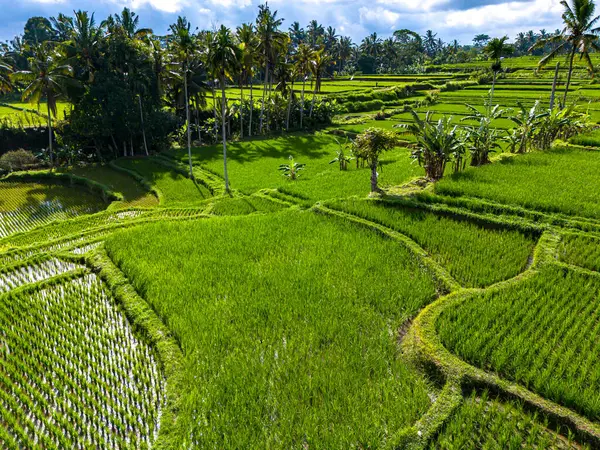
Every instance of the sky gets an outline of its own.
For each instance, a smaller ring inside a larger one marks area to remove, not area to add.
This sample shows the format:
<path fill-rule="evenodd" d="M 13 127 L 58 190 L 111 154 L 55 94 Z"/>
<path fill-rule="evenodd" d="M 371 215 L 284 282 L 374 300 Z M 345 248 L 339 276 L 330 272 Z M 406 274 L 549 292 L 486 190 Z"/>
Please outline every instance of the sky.
<path fill-rule="evenodd" d="M 326 27 L 330 25 L 336 28 L 337 34 L 351 37 L 356 42 L 360 42 L 366 35 L 376 32 L 383 37 L 389 36 L 394 30 L 408 28 L 423 34 L 426 30 L 431 29 L 446 42 L 456 39 L 462 44 L 470 44 L 474 35 L 484 33 L 494 37 L 508 35 L 512 40 L 519 31 L 547 29 L 548 33 L 561 27 L 561 0 L 521 0 L 513 1 L 491 0 L 270 0 L 271 9 L 278 10 L 278 16 L 285 19 L 283 27 L 286 31 L 292 22 L 297 21 L 304 27 L 314 18 Z M 140 26 L 152 28 L 156 34 L 166 34 L 169 24 L 174 23 L 178 15 L 184 15 L 190 20 L 193 26 L 202 29 L 212 29 L 222 24 L 234 28 L 241 23 L 254 21 L 259 5 L 263 0 L 0 0 L 2 13 L 0 23 L 0 41 L 6 41 L 21 33 L 28 18 L 32 16 L 53 17 L 60 12 L 71 15 L 73 10 L 80 9 L 94 12 L 98 22 L 127 6 L 140 15 Z"/>

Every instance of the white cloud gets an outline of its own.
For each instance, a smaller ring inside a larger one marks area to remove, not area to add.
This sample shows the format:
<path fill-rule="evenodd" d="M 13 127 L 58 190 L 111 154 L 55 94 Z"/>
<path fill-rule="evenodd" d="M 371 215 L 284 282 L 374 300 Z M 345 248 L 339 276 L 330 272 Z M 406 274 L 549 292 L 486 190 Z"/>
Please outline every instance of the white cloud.
<path fill-rule="evenodd" d="M 374 8 L 363 7 L 359 8 L 359 15 L 361 24 L 377 25 L 381 26 L 390 27 L 394 26 L 400 18 L 400 14 L 392 11 L 379 6 Z"/>
<path fill-rule="evenodd" d="M 237 9 L 245 8 L 252 5 L 252 0 L 209 0 L 209 3 L 213 5 L 222 7 L 230 9 L 231 8 L 239 8 Z"/>
<path fill-rule="evenodd" d="M 140 8 L 147 6 L 159 11 L 167 13 L 177 13 L 192 5 L 190 0 L 111 0 L 112 2 L 124 7 L 124 5 L 133 9 Z"/>

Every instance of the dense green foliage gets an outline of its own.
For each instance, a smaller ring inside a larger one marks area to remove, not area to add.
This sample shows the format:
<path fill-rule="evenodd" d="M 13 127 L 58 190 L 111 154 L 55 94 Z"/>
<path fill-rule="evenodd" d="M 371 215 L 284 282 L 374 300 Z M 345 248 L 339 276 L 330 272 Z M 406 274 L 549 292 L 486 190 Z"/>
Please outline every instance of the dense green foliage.
<path fill-rule="evenodd" d="M 441 264 L 464 286 L 487 286 L 499 281 L 513 277 L 524 269 L 531 254 L 534 243 L 533 239 L 517 231 L 485 228 L 476 224 L 443 216 L 376 201 L 354 200 L 331 201 L 330 206 L 391 228 L 408 236 L 417 242 Z"/>
<path fill-rule="evenodd" d="M 185 417 L 192 429 L 193 443 L 204 446 L 233 447 L 273 446 L 278 448 L 304 445 L 322 447 L 375 446 L 392 438 L 401 428 L 413 422 L 429 404 L 424 386 L 397 356 L 396 333 L 403 322 L 433 298 L 435 289 L 431 280 L 402 247 L 369 232 L 337 221 L 306 212 L 212 220 L 182 225 L 158 224 L 115 235 L 106 242 L 109 254 L 178 337 L 186 357 L 187 387 L 185 394 Z"/>
<path fill-rule="evenodd" d="M 496 372 L 507 378 L 512 379 L 554 401 L 583 413 L 592 420 L 597 420 L 600 415 L 600 367 L 598 359 L 598 317 L 600 311 L 596 300 L 600 292 L 600 278 L 553 266 L 547 266 L 530 278 L 516 285 L 474 295 L 461 305 L 443 312 L 438 323 L 439 334 L 445 346 L 463 358 L 479 367 Z"/>
<path fill-rule="evenodd" d="M 567 234 L 562 237 L 559 252 L 561 260 L 567 263 L 582 267 L 591 270 L 600 271 L 600 238 L 579 234 Z"/>

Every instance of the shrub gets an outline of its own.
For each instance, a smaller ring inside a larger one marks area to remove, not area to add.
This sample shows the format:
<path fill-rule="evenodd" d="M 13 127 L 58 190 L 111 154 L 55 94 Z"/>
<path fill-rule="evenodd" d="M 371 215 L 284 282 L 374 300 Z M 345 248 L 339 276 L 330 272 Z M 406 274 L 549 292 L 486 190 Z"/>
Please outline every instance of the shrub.
<path fill-rule="evenodd" d="M 9 151 L 0 157 L 0 169 L 8 172 L 28 169 L 38 164 L 39 162 L 35 156 L 29 151 L 22 149 L 13 151 Z"/>

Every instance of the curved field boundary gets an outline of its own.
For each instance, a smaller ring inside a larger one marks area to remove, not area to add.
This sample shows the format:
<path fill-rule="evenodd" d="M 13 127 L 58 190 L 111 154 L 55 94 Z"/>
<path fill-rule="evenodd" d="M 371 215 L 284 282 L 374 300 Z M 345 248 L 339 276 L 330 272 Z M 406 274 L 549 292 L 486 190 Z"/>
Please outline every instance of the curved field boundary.
<path fill-rule="evenodd" d="M 570 410 L 524 388 L 517 383 L 508 381 L 495 374 L 489 373 L 467 363 L 444 347 L 436 331 L 436 320 L 445 309 L 455 307 L 469 300 L 475 294 L 483 292 L 506 289 L 536 274 L 538 269 L 545 264 L 562 264 L 557 262 L 557 256 L 559 237 L 555 232 L 547 231 L 542 236 L 535 249 L 533 263 L 530 268 L 512 279 L 498 283 L 486 289 L 461 289 L 437 300 L 423 309 L 414 320 L 410 332 L 409 343 L 424 365 L 437 371 L 446 379 L 456 379 L 461 387 L 469 387 L 484 388 L 521 401 L 529 408 L 539 412 L 553 424 L 571 429 L 580 441 L 589 443 L 596 447 L 600 445 L 600 424 L 595 423 Z"/>
<path fill-rule="evenodd" d="M 212 195 L 217 197 L 226 194 L 224 187 L 224 179 L 196 164 L 193 168 L 195 181 L 196 181 L 203 185 L 210 191 Z M 159 154 L 153 157 L 156 162 L 177 172 L 190 179 L 189 169 L 187 165 L 163 154 Z"/>
<path fill-rule="evenodd" d="M 166 381 L 166 404 L 162 412 L 158 437 L 152 447 L 159 449 L 179 448 L 184 446 L 182 442 L 176 442 L 175 436 L 186 436 L 181 431 L 183 425 L 179 419 L 178 413 L 182 407 L 181 394 L 184 389 L 184 381 L 182 375 L 183 354 L 177 342 L 169 330 L 146 302 L 137 293 L 120 270 L 115 266 L 105 252 L 103 248 L 99 248 L 85 259 L 87 264 L 108 286 L 118 303 L 122 305 L 127 318 L 135 329 L 141 330 L 148 344 L 155 349 L 158 355 Z"/>
<path fill-rule="evenodd" d="M 137 172 L 122 167 L 117 164 L 115 159 L 108 163 L 109 167 L 119 172 L 126 174 L 130 176 L 139 183 L 147 190 L 152 193 L 156 196 L 160 205 L 165 202 L 163 193 L 155 186 L 153 185 L 141 175 Z"/>

